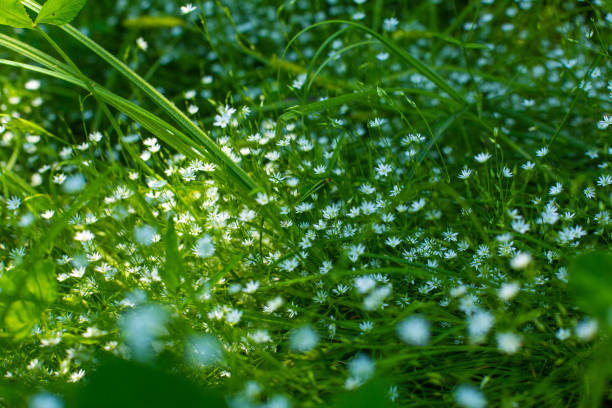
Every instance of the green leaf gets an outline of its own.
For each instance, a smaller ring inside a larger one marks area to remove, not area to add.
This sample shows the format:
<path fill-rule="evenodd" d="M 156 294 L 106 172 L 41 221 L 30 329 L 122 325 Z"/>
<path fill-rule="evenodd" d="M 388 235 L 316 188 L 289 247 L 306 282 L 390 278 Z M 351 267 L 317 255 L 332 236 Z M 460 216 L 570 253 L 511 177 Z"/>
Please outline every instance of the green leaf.
<path fill-rule="evenodd" d="M 36 304 L 32 302 L 20 300 L 18 300 L 11 303 L 5 313 L 4 322 L 8 330 L 14 334 L 16 340 L 26 337 L 29 333 L 31 329 L 37 321 L 40 315 L 40 310 Z"/>
<path fill-rule="evenodd" d="M 69 406 L 80 408 L 105 408 L 109 407 L 120 408 L 160 408 L 173 407 L 194 408 L 198 407 L 217 408 L 226 408 L 228 405 L 219 389 L 197 386 L 178 373 L 160 369 L 163 364 L 169 368 L 171 364 L 178 365 L 173 361 L 162 361 L 154 367 L 139 364 L 135 362 L 123 360 L 109 355 L 103 355 L 99 366 L 89 375 L 87 383 L 82 387 L 75 390 L 76 394 L 73 403 Z"/>
<path fill-rule="evenodd" d="M 26 292 L 23 297 L 32 297 L 36 300 L 46 305 L 50 304 L 56 299 L 57 291 L 55 273 L 55 266 L 54 262 L 48 260 L 39 262 L 35 265 L 33 271 L 29 272 L 25 282 L 25 288 Z"/>
<path fill-rule="evenodd" d="M 30 18 L 20 0 L 0 0 L 0 24 L 18 28 L 32 28 L 33 24 L 31 18 Z"/>
<path fill-rule="evenodd" d="M 607 319 L 612 310 L 612 253 L 606 252 L 591 252 L 593 253 L 584 254 L 575 258 L 569 267 L 569 286 L 577 301 L 584 311 L 604 321 Z"/>
<path fill-rule="evenodd" d="M 178 240 L 174 225 L 172 218 L 170 218 L 168 228 L 166 234 L 165 247 L 166 245 L 166 262 L 165 266 L 160 273 L 162 278 L 168 289 L 174 292 L 178 286 L 179 282 L 178 278 L 181 268 L 181 260 L 178 248 Z"/>
<path fill-rule="evenodd" d="M 87 0 L 48 0 L 42 7 L 36 20 L 36 24 L 44 23 L 48 24 L 61 25 L 69 23 L 76 17 L 85 4 Z"/>

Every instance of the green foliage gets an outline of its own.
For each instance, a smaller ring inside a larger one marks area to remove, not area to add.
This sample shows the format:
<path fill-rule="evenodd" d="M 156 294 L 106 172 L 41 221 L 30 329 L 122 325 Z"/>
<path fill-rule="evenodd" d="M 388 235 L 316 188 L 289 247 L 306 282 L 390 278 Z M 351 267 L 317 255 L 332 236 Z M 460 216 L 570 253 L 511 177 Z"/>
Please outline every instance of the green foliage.
<path fill-rule="evenodd" d="M 237 408 L 443 406 L 471 408 L 529 406 L 598 407 L 610 402 L 612 271 L 611 114 L 610 11 L 603 2 L 473 0 L 467 2 L 372 0 L 295 1 L 233 0 L 180 3 L 161 0 L 85 1 L 9 2 L 0 2 L 0 23 L 33 30 L 5 29 L 0 34 L 0 353 L 0 406 L 58 407 L 132 406 L 213 406 Z M 79 14 L 78 28 L 68 23 Z"/>
<path fill-rule="evenodd" d="M 4 323 L 9 331 L 14 335 L 14 339 L 18 341 L 28 336 L 32 328 L 37 321 L 40 315 L 40 307 L 34 302 L 26 300 L 16 300 L 9 304 L 4 314 Z"/>
<path fill-rule="evenodd" d="M 569 268 L 569 284 L 578 304 L 589 314 L 598 318 L 603 322 L 609 322 L 612 326 L 612 254 L 609 252 L 592 252 L 577 256 L 572 262 Z"/>
<path fill-rule="evenodd" d="M 47 305 L 53 303 L 57 296 L 57 281 L 55 277 L 55 262 L 48 260 L 37 262 L 31 271 L 27 271 L 26 274 L 24 289 L 22 296 L 25 298 L 33 297 L 37 302 L 43 305 Z"/>
<path fill-rule="evenodd" d="M 6 25 L 17 28 L 32 28 L 33 23 L 26 11 L 20 0 L 0 0 L 0 24 Z"/>
<path fill-rule="evenodd" d="M 165 266 L 162 270 L 162 278 L 167 286 L 172 292 L 176 292 L 179 282 L 179 277 L 182 271 L 182 262 L 178 247 L 178 241 L 173 219 L 169 219 L 166 235 L 166 262 Z"/>
<path fill-rule="evenodd" d="M 62 25 L 70 23 L 79 13 L 86 3 L 87 0 L 46 0 L 46 1 L 39 12 L 35 22 L 37 24 L 45 24 Z"/>
<path fill-rule="evenodd" d="M 218 390 L 205 390 L 182 378 L 162 370 L 143 365 L 114 358 L 105 357 L 100 366 L 92 376 L 87 385 L 81 389 L 66 408 L 105 408 L 109 407 L 126 408 L 163 408 L 172 407 L 199 408 L 203 407 L 216 408 L 228 407 Z"/>

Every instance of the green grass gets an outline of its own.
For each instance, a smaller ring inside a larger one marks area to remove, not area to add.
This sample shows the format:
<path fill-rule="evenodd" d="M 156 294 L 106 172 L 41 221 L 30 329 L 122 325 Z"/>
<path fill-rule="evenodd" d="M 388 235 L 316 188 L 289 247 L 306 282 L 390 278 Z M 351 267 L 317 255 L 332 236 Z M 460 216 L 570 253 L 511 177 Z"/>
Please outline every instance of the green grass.
<path fill-rule="evenodd" d="M 178 1 L 89 2 L 72 23 L 62 25 L 62 13 L 31 29 L 0 27 L 0 407 L 160 406 L 303 407 L 325 406 L 598 407 L 610 404 L 612 300 L 610 274 L 612 81 L 610 61 L 612 8 L 605 2 L 522 1 L 404 2 L 387 0 L 197 1 L 184 14 Z M 42 6 L 33 0 L 22 1 L 34 19 Z M 0 2 L 5 12 L 16 2 Z"/>

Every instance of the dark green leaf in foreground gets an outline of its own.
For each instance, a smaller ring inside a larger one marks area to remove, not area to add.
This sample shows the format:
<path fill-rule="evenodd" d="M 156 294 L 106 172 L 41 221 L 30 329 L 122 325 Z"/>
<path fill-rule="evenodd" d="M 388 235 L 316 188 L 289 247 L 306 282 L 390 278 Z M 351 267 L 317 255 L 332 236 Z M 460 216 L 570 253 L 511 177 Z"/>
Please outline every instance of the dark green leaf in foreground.
<path fill-rule="evenodd" d="M 25 9 L 20 0 L 0 0 L 0 24 L 18 28 L 32 28 L 32 21 Z"/>
<path fill-rule="evenodd" d="M 612 307 L 612 254 L 608 252 L 595 252 L 577 256 L 569 267 L 569 285 L 579 305 L 588 313 L 603 320 L 607 319 Z"/>
<path fill-rule="evenodd" d="M 73 404 L 68 404 L 67 407 L 88 408 L 107 407 L 122 408 L 166 408 L 171 407 L 192 408 L 218 408 L 227 406 L 222 397 L 215 392 L 198 387 L 179 376 L 164 372 L 154 368 L 114 358 L 110 358 L 102 361 L 101 365 L 88 379 L 87 385 L 79 391 Z"/>
<path fill-rule="evenodd" d="M 374 407 L 383 408 L 396 406 L 390 399 L 387 392 L 388 387 L 383 380 L 374 380 L 360 387 L 356 390 L 343 393 L 337 398 L 332 406 L 335 408 L 365 408 Z"/>
<path fill-rule="evenodd" d="M 36 24 L 42 24 L 40 23 L 59 25 L 70 23 L 78 14 L 85 4 L 87 0 L 48 0 L 43 6 L 36 20 Z"/>

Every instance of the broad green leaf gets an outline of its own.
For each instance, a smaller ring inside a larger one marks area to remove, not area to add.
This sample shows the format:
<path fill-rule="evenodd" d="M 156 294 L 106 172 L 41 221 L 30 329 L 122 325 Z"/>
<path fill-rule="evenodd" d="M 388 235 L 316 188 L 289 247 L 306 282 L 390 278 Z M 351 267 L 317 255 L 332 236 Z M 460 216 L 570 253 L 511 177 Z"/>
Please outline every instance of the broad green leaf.
<path fill-rule="evenodd" d="M 25 281 L 25 296 L 31 296 L 36 300 L 46 305 L 51 303 L 56 299 L 57 291 L 55 273 L 55 264 L 51 261 L 48 260 L 39 262 L 35 265 L 33 271 L 29 272 Z"/>
<path fill-rule="evenodd" d="M 32 28 L 33 24 L 31 18 L 30 18 L 20 0 L 0 0 L 0 24 L 18 28 Z"/>
<path fill-rule="evenodd" d="M 212 388 L 197 386 L 174 370 L 170 372 L 170 368 L 177 365 L 173 360 L 161 360 L 155 367 L 144 365 L 131 361 L 123 360 L 104 354 L 98 367 L 89 375 L 87 383 L 75 390 L 76 394 L 71 407 L 104 408 L 110 407 L 117 408 L 162 408 L 171 407 L 194 408 L 198 407 L 217 408 L 224 408 L 228 406 L 220 390 Z M 159 369 L 164 366 L 169 368 L 165 370 Z"/>
<path fill-rule="evenodd" d="M 69 23 L 76 17 L 85 4 L 87 0 L 48 0 L 42 7 L 36 20 L 36 24 L 44 23 L 48 24 L 61 25 Z"/>
<path fill-rule="evenodd" d="M 578 303 L 582 308 L 586 312 L 605 321 L 612 308 L 612 253 L 606 252 L 594 252 L 581 255 L 574 259 L 569 268 L 569 287 L 575 296 Z"/>
<path fill-rule="evenodd" d="M 36 304 L 29 301 L 18 300 L 11 303 L 5 313 L 4 323 L 9 331 L 15 334 L 15 339 L 18 340 L 28 335 L 31 329 L 37 321 L 40 314 L 40 310 Z"/>
<path fill-rule="evenodd" d="M 181 268 L 181 260 L 178 248 L 178 240 L 174 225 L 172 218 L 170 218 L 168 228 L 166 234 L 166 239 L 165 243 L 166 249 L 166 262 L 165 266 L 160 273 L 162 278 L 168 289 L 174 292 L 178 286 L 179 282 L 178 278 Z"/>

